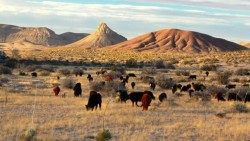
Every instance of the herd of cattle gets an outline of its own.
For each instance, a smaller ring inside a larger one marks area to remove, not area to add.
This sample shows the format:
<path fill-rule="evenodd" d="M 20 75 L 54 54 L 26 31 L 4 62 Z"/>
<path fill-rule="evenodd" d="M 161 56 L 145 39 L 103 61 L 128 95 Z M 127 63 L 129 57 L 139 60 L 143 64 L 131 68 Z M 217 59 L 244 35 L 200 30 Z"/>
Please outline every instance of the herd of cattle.
<path fill-rule="evenodd" d="M 126 102 L 127 100 L 131 100 L 132 102 L 132 106 L 134 106 L 134 102 L 139 107 L 138 102 L 141 102 L 141 106 L 143 107 L 143 110 L 148 110 L 148 106 L 150 106 L 151 101 L 155 99 L 155 96 L 154 96 L 152 91 L 154 91 L 157 84 L 153 81 L 152 80 L 149 84 L 149 89 L 150 87 L 151 91 L 148 90 L 144 91 L 133 91 L 129 93 L 128 92 L 127 90 L 116 90 L 116 99 L 117 99 L 122 102 Z M 178 90 L 181 92 L 188 92 L 189 96 L 193 97 L 195 91 L 203 91 L 207 88 L 204 84 L 198 83 L 192 83 L 190 84 L 185 85 L 179 84 L 174 84 L 172 88 L 172 93 L 175 94 Z M 101 94 L 97 92 L 92 90 L 90 93 L 87 105 L 86 104 L 86 109 L 89 110 L 97 109 L 97 108 L 99 104 L 99 108 L 101 108 L 102 98 Z M 227 98 L 228 101 L 234 100 L 235 101 L 244 101 L 245 103 L 250 100 L 250 93 L 246 93 L 244 97 L 239 96 L 237 93 L 228 93 Z M 77 97 L 82 96 L 82 92 L 81 83 L 76 83 L 74 87 L 73 86 L 74 96 Z M 136 77 L 136 75 L 132 73 L 130 73 L 125 76 L 126 77 L 120 76 L 120 82 L 125 86 L 128 81 L 130 77 Z M 220 92 L 219 92 L 214 95 L 214 97 L 219 101 L 226 101 L 225 97 L 224 99 L 224 94 Z M 160 102 L 161 102 L 167 99 L 167 94 L 165 93 L 161 93 L 158 98 Z M 53 89 L 55 96 L 58 96 L 60 90 L 59 86 L 55 86 Z M 110 76 L 106 75 L 105 79 L 106 80 L 102 81 L 104 86 L 106 81 L 111 81 L 113 80 Z M 96 76 L 103 75 L 108 72 L 106 71 L 96 71 Z M 93 81 L 93 77 L 89 74 L 86 76 L 90 83 Z M 236 85 L 226 85 L 225 88 L 230 89 L 236 88 Z M 195 75 L 191 75 L 187 78 L 190 79 L 195 80 L 197 76 Z M 131 87 L 133 90 L 136 84 L 135 82 L 131 82 Z M 37 77 L 37 76 L 36 72 L 32 73 L 32 77 Z M 210 72 L 205 72 L 206 76 L 208 76 Z M 150 79 L 154 79 L 153 77 Z M 145 76 L 148 77 L 150 76 Z"/>

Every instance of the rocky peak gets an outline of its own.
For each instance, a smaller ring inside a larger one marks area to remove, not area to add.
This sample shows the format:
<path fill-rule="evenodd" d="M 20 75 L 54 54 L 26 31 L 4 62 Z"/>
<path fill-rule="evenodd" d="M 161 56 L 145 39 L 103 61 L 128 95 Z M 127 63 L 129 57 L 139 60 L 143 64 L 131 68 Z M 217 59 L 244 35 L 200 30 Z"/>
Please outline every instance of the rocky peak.
<path fill-rule="evenodd" d="M 96 33 L 105 34 L 110 34 L 114 32 L 107 26 L 107 24 L 102 22 L 102 23 L 99 24 L 97 29 Z"/>

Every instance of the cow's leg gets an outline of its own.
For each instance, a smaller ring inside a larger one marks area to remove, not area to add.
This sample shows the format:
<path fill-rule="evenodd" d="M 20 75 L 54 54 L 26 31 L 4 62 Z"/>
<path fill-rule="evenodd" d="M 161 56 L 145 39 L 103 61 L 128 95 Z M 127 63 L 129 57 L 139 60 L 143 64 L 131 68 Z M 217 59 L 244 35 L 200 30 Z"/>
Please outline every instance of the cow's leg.
<path fill-rule="evenodd" d="M 101 109 L 101 103 L 99 103 L 99 109 Z"/>

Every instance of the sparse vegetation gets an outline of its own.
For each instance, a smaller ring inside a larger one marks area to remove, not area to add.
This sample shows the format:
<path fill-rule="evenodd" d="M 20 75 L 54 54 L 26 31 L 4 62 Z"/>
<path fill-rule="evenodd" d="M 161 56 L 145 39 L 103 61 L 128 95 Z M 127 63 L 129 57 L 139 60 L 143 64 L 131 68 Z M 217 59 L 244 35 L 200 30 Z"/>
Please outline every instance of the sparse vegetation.
<path fill-rule="evenodd" d="M 63 80 L 62 81 L 62 86 L 66 88 L 72 89 L 76 83 L 75 79 L 74 79 L 70 77 L 68 78 L 67 78 Z"/>
<path fill-rule="evenodd" d="M 217 74 L 217 79 L 220 84 L 228 84 L 229 82 L 229 78 L 231 77 L 232 73 L 228 71 L 225 71 L 225 72 Z"/>
<path fill-rule="evenodd" d="M 71 73 L 69 69 L 65 68 L 61 69 L 60 69 L 57 71 L 63 75 L 68 76 L 71 74 Z"/>
<path fill-rule="evenodd" d="M 250 71 L 250 69 L 249 69 L 240 68 L 236 70 L 235 73 L 237 75 L 241 75 L 242 76 L 247 75 Z"/>
<path fill-rule="evenodd" d="M 8 67 L 2 66 L 0 66 L 0 75 L 3 74 L 12 74 L 12 70 Z"/>
<path fill-rule="evenodd" d="M 171 89 L 176 82 L 177 81 L 175 81 L 171 78 L 167 77 L 169 76 L 163 75 L 158 75 L 157 77 L 156 75 L 155 81 L 157 85 L 158 85 L 163 89 Z"/>
<path fill-rule="evenodd" d="M 200 65 L 200 70 L 205 71 L 216 71 L 217 70 L 217 66 L 212 64 L 211 65 L 207 65 L 205 64 L 201 66 Z"/>
<path fill-rule="evenodd" d="M 106 141 L 111 139 L 112 137 L 112 135 L 110 131 L 106 129 L 105 128 L 102 132 L 98 133 L 98 134 L 96 138 L 97 141 Z"/>

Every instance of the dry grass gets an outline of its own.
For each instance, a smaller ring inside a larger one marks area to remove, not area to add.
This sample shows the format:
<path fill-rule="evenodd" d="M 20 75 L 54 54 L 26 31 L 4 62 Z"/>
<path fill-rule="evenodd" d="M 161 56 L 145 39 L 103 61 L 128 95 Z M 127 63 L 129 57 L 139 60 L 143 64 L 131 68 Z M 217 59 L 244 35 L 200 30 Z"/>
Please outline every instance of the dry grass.
<path fill-rule="evenodd" d="M 33 140 L 87 140 L 94 140 L 98 133 L 103 132 L 103 126 L 104 110 L 112 94 L 108 91 L 100 92 L 103 96 L 103 101 L 102 110 L 88 111 L 84 108 L 87 103 L 90 87 L 86 75 L 79 77 L 72 76 L 76 81 L 82 83 L 83 92 L 82 97 L 78 98 L 73 96 L 73 90 L 62 87 L 59 96 L 55 97 L 52 90 L 54 84 L 61 84 L 69 76 L 64 76 L 60 75 L 60 80 L 55 79 L 59 74 L 56 72 L 51 72 L 46 75 L 33 78 L 30 76 L 22 76 L 18 75 L 19 70 L 14 70 L 12 75 L 1 76 L 1 78 L 8 78 L 9 82 L 1 87 L 0 92 L 0 140 L 18 140 L 20 133 L 26 129 L 34 129 L 36 133 Z M 170 89 L 162 89 L 157 86 L 154 92 L 156 100 L 152 102 L 148 111 L 143 112 L 141 107 L 132 107 L 132 103 L 128 101 L 125 103 L 117 103 L 113 99 L 106 109 L 105 118 L 105 128 L 111 132 L 112 136 L 112 140 L 131 141 L 149 141 L 156 140 L 163 141 L 167 140 L 176 141 L 183 140 L 204 141 L 217 140 L 221 141 L 232 140 L 237 140 L 246 141 L 250 139 L 250 113 L 241 113 L 234 110 L 235 106 L 235 102 L 219 102 L 212 98 L 211 101 L 202 101 L 190 99 L 187 92 L 183 92 L 183 96 L 180 97 L 173 95 Z M 249 51 L 196 56 L 186 55 L 173 55 L 145 53 L 140 54 L 132 53 L 123 53 L 114 55 L 109 52 L 87 51 L 74 50 L 57 53 L 55 48 L 55 51 L 39 52 L 34 53 L 37 58 L 50 57 L 55 57 L 66 56 L 62 53 L 75 53 L 73 60 L 84 60 L 91 61 L 96 60 L 102 62 L 113 60 L 123 62 L 132 57 L 139 61 L 150 61 L 159 59 L 169 61 L 173 60 L 177 61 L 176 66 L 176 71 L 187 71 L 198 76 L 198 80 L 193 80 L 194 83 L 201 82 L 206 85 L 217 85 L 223 87 L 225 85 L 219 85 L 216 79 L 217 72 L 211 71 L 208 77 L 203 77 L 206 75 L 199 70 L 200 63 L 212 60 L 218 67 L 218 71 L 231 70 L 235 70 L 242 66 L 248 67 L 250 62 Z M 149 90 L 149 85 L 142 82 L 139 78 L 143 69 L 126 70 L 127 73 L 135 73 L 138 77 L 129 79 L 129 82 L 136 82 L 135 90 L 140 91 Z M 176 76 L 175 71 L 170 70 L 164 74 L 185 85 L 192 82 L 186 76 Z M 100 68 L 94 68 L 83 71 L 86 74 L 91 74 L 94 78 L 94 82 L 103 81 L 103 76 L 96 76 L 95 71 Z M 169 99 L 162 103 L 158 103 L 158 95 L 163 92 L 167 93 Z M 239 76 L 239 80 L 244 79 L 248 80 L 247 76 Z M 232 82 L 238 86 L 243 83 L 239 82 Z M 155 77 L 163 72 L 156 71 Z M 250 104 L 247 103 L 245 108 L 250 109 Z M 132 91 L 129 83 L 126 88 Z M 233 63 L 235 61 L 239 62 L 236 67 Z M 64 93 L 66 94 L 66 98 L 60 97 Z M 75 67 L 68 67 L 71 70 Z M 231 77 L 238 77 L 234 75 Z"/>

